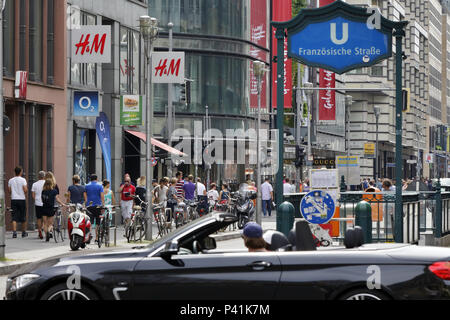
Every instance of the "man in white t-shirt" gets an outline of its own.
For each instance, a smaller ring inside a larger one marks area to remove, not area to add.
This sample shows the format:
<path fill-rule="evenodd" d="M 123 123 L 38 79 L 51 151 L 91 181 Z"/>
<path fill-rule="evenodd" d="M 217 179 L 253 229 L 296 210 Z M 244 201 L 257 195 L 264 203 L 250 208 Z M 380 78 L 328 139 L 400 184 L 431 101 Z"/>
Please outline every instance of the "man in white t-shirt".
<path fill-rule="evenodd" d="M 287 179 L 286 177 L 285 182 L 283 185 L 283 193 L 284 195 L 292 192 L 292 184 L 291 186 L 290 181 L 288 177 Z"/>
<path fill-rule="evenodd" d="M 266 216 L 267 212 L 269 217 L 271 216 L 271 211 L 273 199 L 273 189 L 270 183 L 268 178 L 266 178 L 264 183 L 261 185 L 262 205 L 263 215 Z"/>
<path fill-rule="evenodd" d="M 200 178 L 197 178 L 196 189 L 196 195 L 199 196 L 206 196 L 207 194 L 205 185 L 202 183 Z"/>
<path fill-rule="evenodd" d="M 35 209 L 37 221 L 37 225 L 40 239 L 43 239 L 42 228 L 43 207 L 43 203 L 41 197 L 42 192 L 45 181 L 45 174 L 47 174 L 43 171 L 38 172 L 38 178 L 39 180 L 32 185 L 32 196 L 35 202 Z"/>
<path fill-rule="evenodd" d="M 13 238 L 17 238 L 17 223 L 21 223 L 22 233 L 22 238 L 29 236 L 26 230 L 26 193 L 28 192 L 27 183 L 25 179 L 22 176 L 23 169 L 20 167 L 15 167 L 15 177 L 8 181 L 8 190 L 11 196 L 11 204 L 13 227 Z"/>

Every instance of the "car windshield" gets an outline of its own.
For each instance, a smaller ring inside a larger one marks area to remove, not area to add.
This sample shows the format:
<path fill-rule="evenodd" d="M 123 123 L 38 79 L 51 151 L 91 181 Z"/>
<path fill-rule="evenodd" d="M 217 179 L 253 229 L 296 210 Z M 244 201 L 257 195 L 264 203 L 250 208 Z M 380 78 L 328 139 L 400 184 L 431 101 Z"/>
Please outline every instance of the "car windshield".
<path fill-rule="evenodd" d="M 172 232 L 169 233 L 151 243 L 146 247 L 149 248 L 156 248 L 163 244 L 168 240 L 175 237 L 180 234 L 184 232 L 186 230 L 192 227 L 192 226 L 203 222 L 203 221 L 211 218 L 211 213 L 200 218 L 190 222 L 185 225 L 178 228 Z"/>

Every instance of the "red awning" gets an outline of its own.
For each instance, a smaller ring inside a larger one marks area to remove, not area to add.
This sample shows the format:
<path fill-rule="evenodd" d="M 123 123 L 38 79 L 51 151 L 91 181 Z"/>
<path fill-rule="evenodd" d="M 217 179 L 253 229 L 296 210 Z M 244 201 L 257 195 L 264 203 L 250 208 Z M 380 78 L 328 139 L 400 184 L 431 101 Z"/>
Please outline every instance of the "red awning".
<path fill-rule="evenodd" d="M 162 149 L 168 151 L 168 152 L 178 156 L 187 156 L 186 154 L 160 141 L 153 138 L 151 140 L 152 145 L 153 145 Z M 137 137 L 143 141 L 146 142 L 146 134 L 142 132 L 125 130 L 127 132 Z"/>

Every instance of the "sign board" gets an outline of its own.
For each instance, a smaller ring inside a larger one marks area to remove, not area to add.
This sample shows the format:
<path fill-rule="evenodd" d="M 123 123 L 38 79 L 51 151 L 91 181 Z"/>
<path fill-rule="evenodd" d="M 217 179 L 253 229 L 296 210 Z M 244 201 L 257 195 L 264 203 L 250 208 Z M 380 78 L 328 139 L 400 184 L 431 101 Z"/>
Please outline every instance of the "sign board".
<path fill-rule="evenodd" d="M 386 167 L 390 168 L 389 167 L 395 168 L 394 167 L 396 166 L 395 163 L 386 163 Z"/>
<path fill-rule="evenodd" d="M 407 159 L 407 164 L 416 164 L 417 162 L 417 160 L 409 159 L 408 161 Z"/>
<path fill-rule="evenodd" d="M 335 159 L 314 159 L 313 164 L 315 166 L 335 166 Z"/>
<path fill-rule="evenodd" d="M 429 163 L 434 163 L 434 154 L 428 153 L 425 156 L 425 162 L 431 164 Z"/>
<path fill-rule="evenodd" d="M 82 116 L 83 117 L 99 117 L 99 95 L 98 91 L 74 91 L 74 96 L 73 115 L 76 117 Z"/>
<path fill-rule="evenodd" d="M 310 185 L 311 189 L 337 188 L 339 188 L 339 183 L 338 170 L 334 169 L 311 169 L 310 172 Z"/>
<path fill-rule="evenodd" d="M 302 215 L 309 223 L 314 224 L 324 224 L 328 222 L 333 218 L 335 211 L 335 202 L 332 196 L 326 192 L 321 190 L 316 190 L 310 192 L 304 196 L 301 202 L 300 206 L 300 210 Z"/>
<path fill-rule="evenodd" d="M 185 83 L 185 52 L 153 52 L 152 55 L 152 83 Z"/>
<path fill-rule="evenodd" d="M 336 156 L 336 167 L 339 172 L 339 177 L 344 176 L 347 185 L 359 185 L 361 180 L 360 175 L 361 177 L 360 171 L 359 156 Z"/>
<path fill-rule="evenodd" d="M 365 143 L 364 146 L 364 156 L 367 158 L 375 158 L 375 144 L 373 143 Z"/>
<path fill-rule="evenodd" d="M 15 86 L 15 88 L 14 95 L 16 99 L 26 99 L 27 95 L 27 90 L 28 72 L 26 71 L 16 71 Z"/>
<path fill-rule="evenodd" d="M 143 97 L 138 95 L 125 95 L 120 97 L 120 124 L 126 126 L 143 125 Z"/>
<path fill-rule="evenodd" d="M 87 26 L 80 26 L 80 28 L 74 29 L 71 32 L 71 63 L 111 63 L 112 37 L 111 26 L 93 25 Z"/>
<path fill-rule="evenodd" d="M 289 46 L 288 52 L 289 56 L 295 58 L 306 65 L 320 67 L 341 74 L 356 68 L 368 67 L 392 56 L 392 34 L 385 30 L 375 28 L 370 30 L 367 25 L 367 20 L 361 21 L 354 21 L 353 17 L 342 14 L 328 17 L 325 21 L 307 24 L 290 33 L 288 38 Z"/>

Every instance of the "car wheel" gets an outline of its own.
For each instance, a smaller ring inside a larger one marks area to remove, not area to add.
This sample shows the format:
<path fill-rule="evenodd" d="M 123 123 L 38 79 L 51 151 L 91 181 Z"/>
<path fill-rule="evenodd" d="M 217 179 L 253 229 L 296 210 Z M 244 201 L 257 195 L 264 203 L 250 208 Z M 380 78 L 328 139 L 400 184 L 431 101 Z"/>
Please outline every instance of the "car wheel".
<path fill-rule="evenodd" d="M 347 293 L 340 297 L 340 300 L 391 300 L 387 295 L 382 292 L 378 290 L 361 289 L 357 289 Z"/>
<path fill-rule="evenodd" d="M 82 286 L 82 289 L 69 289 L 66 283 L 62 283 L 53 287 L 48 290 L 42 295 L 41 300 L 55 300 L 53 301 L 62 300 L 84 301 L 91 300 L 99 300 L 98 296 L 91 290 Z"/>

